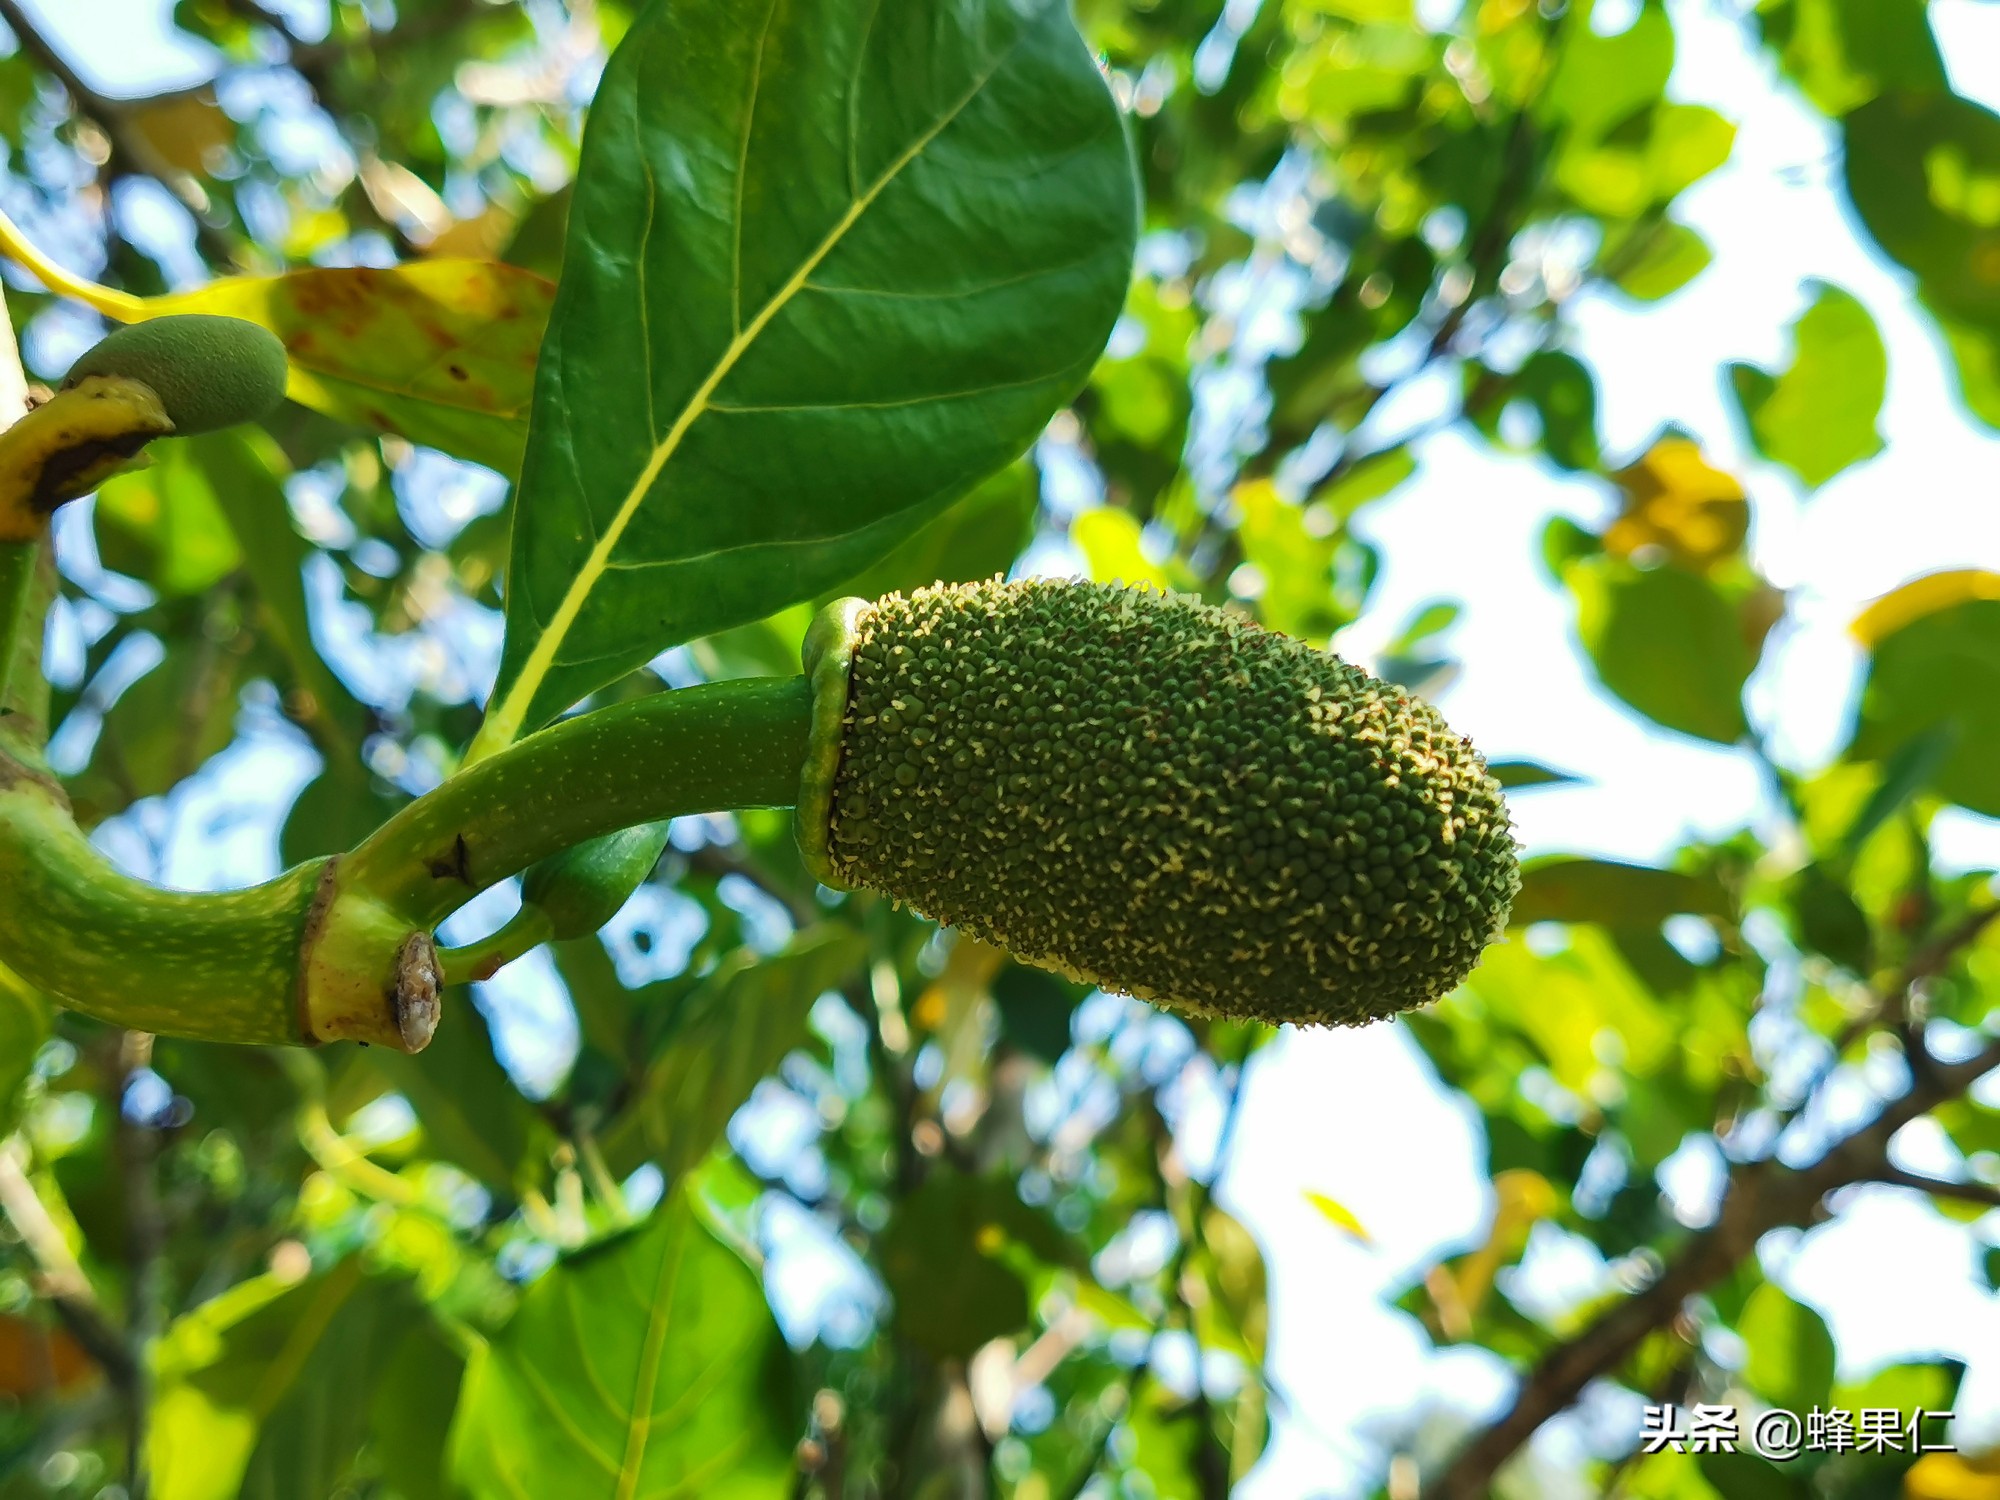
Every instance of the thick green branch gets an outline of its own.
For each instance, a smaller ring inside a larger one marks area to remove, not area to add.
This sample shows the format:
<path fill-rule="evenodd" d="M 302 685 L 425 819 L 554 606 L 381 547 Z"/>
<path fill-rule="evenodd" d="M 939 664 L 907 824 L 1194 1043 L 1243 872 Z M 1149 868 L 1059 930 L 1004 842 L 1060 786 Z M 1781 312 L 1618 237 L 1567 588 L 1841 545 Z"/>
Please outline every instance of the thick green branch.
<path fill-rule="evenodd" d="M 76 828 L 54 783 L 0 756 L 0 961 L 75 1009 L 130 1027 L 224 1041 L 295 1044 L 344 1038 L 419 1047 L 428 1032 L 408 1025 L 401 988 L 414 953 L 428 954 L 430 929 L 478 892 L 557 852 L 633 824 L 719 810 L 793 804 L 806 751 L 811 691 L 801 677 L 710 685 L 658 695 L 588 713 L 541 732 L 449 780 L 399 814 L 351 854 L 302 866 L 264 885 L 227 894 L 162 891 L 115 870 Z M 426 960 L 433 989 L 437 978 L 434 954 Z"/>

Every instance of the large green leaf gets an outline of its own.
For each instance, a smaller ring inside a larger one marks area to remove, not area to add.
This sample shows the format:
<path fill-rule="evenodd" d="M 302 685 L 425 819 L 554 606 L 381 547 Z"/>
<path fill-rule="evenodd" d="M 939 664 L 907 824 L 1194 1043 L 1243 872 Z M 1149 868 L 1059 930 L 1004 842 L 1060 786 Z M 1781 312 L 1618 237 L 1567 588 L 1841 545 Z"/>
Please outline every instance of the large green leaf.
<path fill-rule="evenodd" d="M 637 1497 L 774 1497 L 788 1494 L 793 1467 L 788 1356 L 755 1273 L 702 1224 L 683 1189 L 674 1192 L 645 1226 L 564 1260 L 531 1285 L 506 1328 L 469 1364 L 451 1440 L 456 1474 L 477 1500 L 556 1496 L 571 1500 L 633 1500 Z"/>
<path fill-rule="evenodd" d="M 1707 578 L 1671 563 L 1645 570 L 1608 555 L 1572 563 L 1562 573 L 1578 602 L 1578 629 L 1587 652 L 1605 688 L 1656 723 L 1708 740 L 1729 745 L 1746 731 L 1740 692 L 1757 660 L 1731 602 Z"/>
<path fill-rule="evenodd" d="M 149 1457 L 156 1500 L 229 1500 L 240 1495 L 272 1498 L 331 1494 L 346 1477 L 367 1433 L 368 1407 L 354 1395 L 371 1389 L 408 1324 L 409 1302 L 401 1286 L 364 1277 L 358 1262 L 350 1259 L 325 1274 L 295 1282 L 268 1274 L 239 1284 L 176 1321 L 163 1337 L 153 1359 L 157 1391 L 149 1432 Z"/>
<path fill-rule="evenodd" d="M 1884 444 L 1876 425 L 1886 388 L 1887 360 L 1882 340 L 1866 307 L 1842 289 L 1820 281 L 1813 303 L 1792 326 L 1795 350 L 1791 367 L 1775 374 L 1743 362 L 1730 365 L 1733 391 L 1754 445 L 1763 456 L 1792 470 L 1809 489 L 1816 488 L 1843 470 L 1880 452 Z"/>
<path fill-rule="evenodd" d="M 859 971 L 868 950 L 864 939 L 852 929 L 831 923 L 801 931 L 782 951 L 766 957 L 744 950 L 726 959 L 681 1002 L 669 1022 L 665 1041 L 648 1066 L 640 1098 L 608 1135 L 604 1147 L 621 1169 L 644 1155 L 672 1177 L 691 1168 L 709 1153 L 752 1091 L 806 1035 L 807 1016 L 817 998 Z"/>
<path fill-rule="evenodd" d="M 1124 298 L 1136 225 L 1133 176 L 1115 105 L 1059 0 L 887 0 L 866 7 L 841 0 L 670 0 L 642 13 L 609 64 L 586 132 L 562 284 L 540 368 L 510 567 L 507 635 L 496 699 L 476 753 L 489 752 L 675 643 L 766 615 L 851 576 L 1025 446 L 1088 374 Z"/>
<path fill-rule="evenodd" d="M 1826 1402 L 1835 1370 L 1835 1343 L 1818 1313 L 1788 1297 L 1779 1287 L 1767 1282 L 1752 1293 L 1738 1322 L 1738 1332 L 1749 1347 L 1744 1372 L 1751 1386 L 1773 1404 L 1801 1414 Z"/>
<path fill-rule="evenodd" d="M 1768 46 L 1778 49 L 1782 68 L 1826 115 L 1839 118 L 1890 87 L 1930 92 L 1947 86 L 1945 69 L 1929 25 L 1925 0 L 1768 0 L 1752 12 Z"/>
<path fill-rule="evenodd" d="M 1917 275 L 1926 300 L 1959 318 L 1978 324 L 2000 320 L 2000 216 L 1993 207 L 2000 190 L 2000 115 L 1948 92 L 1891 92 L 1862 105 L 1844 120 L 1846 189 L 1864 225 L 1885 252 Z"/>
<path fill-rule="evenodd" d="M 1512 923 L 1517 926 L 1539 921 L 1596 922 L 1613 926 L 1655 926 L 1674 913 L 1719 916 L 1731 915 L 1729 897 L 1716 878 L 1615 861 L 1558 856 L 1530 862 L 1522 869 L 1522 887 L 1512 908 Z"/>

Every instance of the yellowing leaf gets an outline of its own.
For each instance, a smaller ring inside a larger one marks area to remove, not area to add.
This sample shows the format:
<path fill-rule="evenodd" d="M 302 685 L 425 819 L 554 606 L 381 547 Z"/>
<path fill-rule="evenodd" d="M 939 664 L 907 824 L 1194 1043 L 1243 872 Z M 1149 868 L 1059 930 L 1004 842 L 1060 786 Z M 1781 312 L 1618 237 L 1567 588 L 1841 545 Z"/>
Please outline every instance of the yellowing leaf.
<path fill-rule="evenodd" d="M 437 258 L 388 268 L 314 268 L 274 276 L 229 278 L 189 292 L 143 299 L 80 279 L 41 254 L 11 222 L 0 216 L 0 250 L 23 264 L 51 290 L 80 300 L 106 316 L 128 324 L 174 314 L 207 313 L 243 318 L 272 330 L 286 346 L 291 368 L 287 393 L 293 401 L 333 417 L 411 440 L 512 475 L 519 470 L 537 361 L 554 294 L 553 284 L 515 266 L 479 261 Z"/>
<path fill-rule="evenodd" d="M 1494 1221 L 1486 1242 L 1463 1261 L 1455 1276 L 1455 1290 L 1468 1318 L 1476 1315 L 1490 1291 L 1496 1271 L 1520 1258 L 1535 1223 L 1555 1212 L 1560 1203 L 1560 1194 L 1546 1178 L 1528 1168 L 1505 1169 L 1493 1178 L 1496 1201 Z"/>
<path fill-rule="evenodd" d="M 1876 599 L 1856 618 L 1850 628 L 1855 638 L 1865 647 L 1872 650 L 1887 638 L 1919 619 L 1966 602 L 1977 600 L 2000 600 L 2000 573 L 1976 569 L 1953 569 L 1926 574 Z"/>
<path fill-rule="evenodd" d="M 1304 1195 L 1308 1202 L 1337 1227 L 1364 1244 L 1374 1244 L 1373 1237 L 1353 1212 L 1340 1202 L 1325 1194 L 1308 1189 Z"/>
<path fill-rule="evenodd" d="M 1747 531 L 1748 507 L 1743 488 L 1735 478 L 1707 464 L 1697 444 L 1685 438 L 1668 437 L 1656 442 L 1640 460 L 1610 476 L 1624 494 L 1624 511 L 1603 536 L 1605 549 L 1626 559 L 1648 546 L 1662 548 L 1672 561 L 1702 573 L 1741 549 Z"/>
<path fill-rule="evenodd" d="M 200 175 L 210 170 L 215 156 L 235 142 L 236 124 L 220 107 L 211 88 L 177 94 L 133 110 L 128 119 L 163 163 L 187 174 Z"/>
<path fill-rule="evenodd" d="M 425 256 L 436 258 L 467 257 L 486 260 L 499 258 L 518 227 L 520 216 L 500 205 L 492 204 L 474 217 L 453 221 L 424 247 Z"/>

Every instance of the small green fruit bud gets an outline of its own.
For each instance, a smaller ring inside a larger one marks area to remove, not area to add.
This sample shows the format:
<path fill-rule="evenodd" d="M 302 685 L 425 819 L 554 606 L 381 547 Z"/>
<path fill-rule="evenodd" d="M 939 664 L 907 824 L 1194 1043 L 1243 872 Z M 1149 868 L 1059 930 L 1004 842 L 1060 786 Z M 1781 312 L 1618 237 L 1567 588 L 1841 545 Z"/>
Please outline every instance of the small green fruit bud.
<path fill-rule="evenodd" d="M 1283 1022 L 1357 1024 L 1434 1000 L 1458 985 L 1503 928 L 1519 879 L 1505 801 L 1479 755 L 1427 704 L 1335 657 L 1187 598 L 1084 582 L 996 581 L 830 605 L 807 636 L 816 723 L 799 806 L 799 836 L 809 864 L 826 883 L 876 889 L 1044 968 L 1194 1012 Z"/>
<path fill-rule="evenodd" d="M 179 435 L 199 433 L 258 419 L 273 410 L 283 397 L 287 376 L 286 350 L 274 334 L 244 319 L 205 314 L 186 314 L 158 318 L 117 329 L 79 358 L 63 382 L 66 390 L 93 376 L 114 376 L 141 382 L 155 392 Z"/>
<path fill-rule="evenodd" d="M 668 840 L 669 822 L 635 826 L 585 843 L 548 858 L 531 867 L 523 876 L 523 905 L 536 907 L 549 918 L 553 939 L 565 940 L 593 934 L 612 918 L 652 872 Z"/>

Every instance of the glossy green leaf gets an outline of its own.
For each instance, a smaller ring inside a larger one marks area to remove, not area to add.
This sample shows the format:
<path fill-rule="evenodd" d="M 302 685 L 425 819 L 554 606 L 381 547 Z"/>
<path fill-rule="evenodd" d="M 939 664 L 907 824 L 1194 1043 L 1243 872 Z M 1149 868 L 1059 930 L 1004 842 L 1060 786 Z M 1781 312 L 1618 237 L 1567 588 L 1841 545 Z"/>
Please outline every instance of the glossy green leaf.
<path fill-rule="evenodd" d="M 674 1191 L 645 1225 L 562 1260 L 528 1288 L 513 1319 L 468 1366 L 451 1442 L 455 1473 L 475 1500 L 512 1500 L 559 1495 L 568 1500 L 635 1500 L 641 1496 L 699 1496 L 725 1500 L 764 1500 L 789 1493 L 794 1439 L 788 1355 L 754 1272 L 703 1224 L 683 1191 Z"/>
<path fill-rule="evenodd" d="M 1663 220 L 1649 230 L 1644 230 L 1636 247 L 1615 257 L 1612 281 L 1626 294 L 1645 303 L 1660 300 L 1685 286 L 1710 265 L 1714 255 L 1704 239 L 1694 230 L 1673 220 Z"/>
<path fill-rule="evenodd" d="M 1977 324 L 2000 320 L 2000 141 L 2000 115 L 1950 92 L 1898 92 L 1885 93 L 1851 113 L 1843 122 L 1845 179 L 1848 194 L 1865 228 L 1889 256 L 1916 274 L 1926 301 L 1954 317 Z"/>
<path fill-rule="evenodd" d="M 1059 2 L 889 0 L 866 9 L 831 0 L 782 7 L 679 0 L 643 12 L 609 64 L 586 132 L 563 281 L 538 380 L 534 427 L 517 511 L 500 687 L 480 748 L 492 750 L 677 642 L 765 615 L 854 574 L 1022 449 L 1089 373 L 1125 295 L 1136 224 L 1129 155 L 1109 93 Z"/>
<path fill-rule="evenodd" d="M 227 1500 L 332 1493 L 347 1475 L 366 1433 L 367 1405 L 353 1399 L 356 1390 L 368 1390 L 385 1369 L 389 1352 L 408 1326 L 409 1302 L 401 1287 L 365 1277 L 357 1260 L 348 1260 L 326 1273 L 295 1282 L 267 1274 L 239 1284 L 171 1324 L 153 1356 L 157 1389 L 148 1432 L 148 1455 L 156 1500 Z"/>
<path fill-rule="evenodd" d="M 1671 564 L 1643 570 L 1617 558 L 1602 557 L 1571 564 L 1562 575 L 1578 602 L 1578 628 L 1587 653 L 1606 689 L 1660 725 L 1718 743 L 1732 744 L 1746 731 L 1740 692 L 1756 662 L 1734 608 L 1721 591 L 1702 576 Z"/>
<path fill-rule="evenodd" d="M 652 873 L 669 839 L 670 823 L 665 821 L 618 830 L 544 859 L 522 873 L 522 904 L 539 910 L 548 919 L 551 938 L 568 941 L 595 933 L 614 917 Z"/>
<path fill-rule="evenodd" d="M 1846 468 L 1880 452 L 1884 444 L 1876 424 L 1886 389 L 1887 359 L 1882 340 L 1866 308 L 1842 289 L 1820 281 L 1812 304 L 1793 325 L 1794 355 L 1789 367 L 1773 374 L 1743 363 L 1730 365 L 1733 392 L 1754 446 L 1763 456 L 1792 470 L 1809 490 L 1816 488 Z"/>
<path fill-rule="evenodd" d="M 1656 926 L 1670 915 L 1681 914 L 1728 917 L 1732 909 L 1725 889 L 1712 877 L 1615 861 L 1556 855 L 1526 862 L 1522 871 L 1522 888 L 1514 904 L 1511 922 L 1516 928 L 1536 921 L 1595 922 L 1610 926 Z"/>
<path fill-rule="evenodd" d="M 1834 1342 L 1820 1314 L 1788 1297 L 1778 1286 L 1767 1282 L 1751 1295 L 1736 1326 L 1748 1347 L 1744 1374 L 1751 1386 L 1771 1404 L 1799 1413 L 1825 1404 L 1831 1389 L 1835 1365 Z"/>
<path fill-rule="evenodd" d="M 643 1155 L 673 1177 L 694 1167 L 721 1139 L 729 1121 L 755 1088 L 805 1036 L 808 1015 L 819 996 L 850 978 L 863 964 L 868 946 L 854 930 L 830 922 L 798 933 L 784 949 L 767 957 L 743 950 L 727 959 L 678 1004 L 661 1047 L 647 1069 L 639 1097 L 604 1143 L 619 1165 Z"/>
<path fill-rule="evenodd" d="M 1974 598 L 1917 617 L 1874 643 L 1851 755 L 1882 761 L 1922 737 L 1948 730 L 1948 746 L 1928 782 L 1938 794 L 1986 816 L 2000 816 L 2000 763 L 1989 751 L 2000 731 L 2000 600 Z"/>

